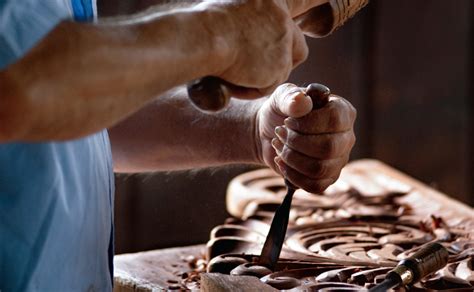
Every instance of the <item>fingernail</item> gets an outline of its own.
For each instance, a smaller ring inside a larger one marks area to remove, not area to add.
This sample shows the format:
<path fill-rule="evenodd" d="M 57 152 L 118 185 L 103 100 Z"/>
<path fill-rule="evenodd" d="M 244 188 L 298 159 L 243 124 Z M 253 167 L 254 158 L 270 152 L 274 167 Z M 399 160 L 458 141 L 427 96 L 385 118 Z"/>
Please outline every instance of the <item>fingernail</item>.
<path fill-rule="evenodd" d="M 304 96 L 304 92 L 300 91 L 298 91 L 294 93 L 289 96 L 289 100 L 292 101 L 296 101 L 299 96 Z"/>
<path fill-rule="evenodd" d="M 311 111 L 312 106 L 312 102 L 310 97 L 307 96 L 304 92 L 300 91 L 295 93 L 288 96 L 287 107 L 288 107 L 286 112 L 287 112 L 289 116 L 294 117 L 301 117 L 307 114 Z"/>
<path fill-rule="evenodd" d="M 275 128 L 275 133 L 281 140 L 286 141 L 287 133 L 287 129 L 285 127 L 279 126 Z"/>
<path fill-rule="evenodd" d="M 273 147 L 278 155 L 280 155 L 280 154 L 282 150 L 281 148 L 282 148 L 281 142 L 276 138 L 273 138 L 271 142 L 272 147 Z"/>
<path fill-rule="evenodd" d="M 288 127 L 292 129 L 296 129 L 293 127 L 298 126 L 298 119 L 293 118 L 289 117 L 285 119 L 284 122 L 285 127 Z"/>
<path fill-rule="evenodd" d="M 274 161 L 276 165 L 279 169 L 282 175 L 286 176 L 286 171 L 285 167 L 281 158 L 277 156 L 277 157 L 274 158 Z"/>
<path fill-rule="evenodd" d="M 273 138 L 271 141 L 271 146 L 272 144 L 273 148 L 277 149 L 277 145 L 278 139 L 277 138 Z"/>
<path fill-rule="evenodd" d="M 295 105 L 298 105 L 298 100 L 301 98 L 299 97 L 304 95 L 304 93 L 302 92 L 297 92 L 292 94 L 287 97 L 287 103 L 286 103 L 288 114 L 292 115 L 292 111 L 294 111 Z"/>

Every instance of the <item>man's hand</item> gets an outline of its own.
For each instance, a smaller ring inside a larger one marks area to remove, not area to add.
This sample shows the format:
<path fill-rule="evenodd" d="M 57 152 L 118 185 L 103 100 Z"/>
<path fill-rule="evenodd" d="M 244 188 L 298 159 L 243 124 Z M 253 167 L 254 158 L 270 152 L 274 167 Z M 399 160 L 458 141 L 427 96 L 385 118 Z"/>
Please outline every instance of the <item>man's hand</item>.
<path fill-rule="evenodd" d="M 312 111 L 312 100 L 304 94 L 303 89 L 291 84 L 286 84 L 279 86 L 257 113 L 256 141 L 260 159 L 266 164 L 281 174 L 295 185 L 309 192 L 316 193 L 323 191 L 338 179 L 341 169 L 348 161 L 350 152 L 355 142 L 353 127 L 356 116 L 356 110 L 348 101 L 340 97 L 332 95 L 327 105 L 320 109 Z"/>
<path fill-rule="evenodd" d="M 213 35 L 220 38 L 214 42 L 218 45 L 216 58 L 220 58 L 222 66 L 218 71 L 212 74 L 240 87 L 234 89 L 233 95 L 242 98 L 253 98 L 270 94 L 276 87 L 287 79 L 291 71 L 306 59 L 308 54 L 308 48 L 303 34 L 298 25 L 292 19 L 314 6 L 320 4 L 321 0 L 303 1 L 271 0 L 256 0 L 254 1 L 204 1 L 200 6 L 209 12 L 209 28 Z"/>
<path fill-rule="evenodd" d="M 286 79 L 292 69 L 306 58 L 307 49 L 303 34 L 292 19 L 322 0 L 291 1 L 287 0 L 228 0 L 224 1 L 205 1 L 191 7 L 166 11 L 148 10 L 137 15 L 105 20 L 92 24 L 63 21 L 54 28 L 23 57 L 0 72 L 0 142 L 62 140 L 82 137 L 111 126 L 135 112 L 156 97 L 175 87 L 205 76 L 218 76 L 242 88 L 237 97 L 252 98 L 263 95 Z"/>

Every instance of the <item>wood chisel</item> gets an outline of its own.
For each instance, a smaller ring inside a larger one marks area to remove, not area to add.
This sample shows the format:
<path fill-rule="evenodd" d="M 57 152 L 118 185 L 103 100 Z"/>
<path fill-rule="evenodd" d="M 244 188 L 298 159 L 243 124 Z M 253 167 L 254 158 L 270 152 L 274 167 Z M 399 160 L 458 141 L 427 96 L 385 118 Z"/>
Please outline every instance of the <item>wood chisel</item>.
<path fill-rule="evenodd" d="M 282 203 L 276 211 L 274 216 L 259 259 L 259 265 L 265 266 L 273 271 L 278 260 L 286 234 L 291 204 L 293 195 L 297 188 L 285 178 L 285 184 L 287 188 L 287 192 Z M 324 107 L 328 103 L 330 92 L 329 88 L 320 84 L 314 83 L 307 86 L 305 93 L 310 96 L 313 102 L 313 110 Z"/>

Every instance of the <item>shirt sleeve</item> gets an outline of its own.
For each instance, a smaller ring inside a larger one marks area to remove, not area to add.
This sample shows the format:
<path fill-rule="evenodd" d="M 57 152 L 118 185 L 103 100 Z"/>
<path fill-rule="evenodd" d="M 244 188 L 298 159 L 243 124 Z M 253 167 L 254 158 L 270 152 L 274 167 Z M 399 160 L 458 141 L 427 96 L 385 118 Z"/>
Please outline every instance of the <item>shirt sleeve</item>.
<path fill-rule="evenodd" d="M 20 58 L 63 19 L 73 19 L 73 11 L 71 3 L 72 0 L 50 0 L 46 1 L 32 0 L 0 0 L 0 69 L 5 67 L 19 58 Z M 93 16 L 93 9 L 95 0 L 87 0 Z"/>
<path fill-rule="evenodd" d="M 22 56 L 62 20 L 67 19 L 73 19 L 77 21 L 94 21 L 97 16 L 97 9 L 96 0 L 49 0 L 45 1 L 35 0 L 0 0 L 0 69 L 4 68 Z"/>
<path fill-rule="evenodd" d="M 82 22 L 92 21 L 96 19 L 97 17 L 97 9 L 96 0 L 70 0 L 74 18 L 74 20 Z"/>

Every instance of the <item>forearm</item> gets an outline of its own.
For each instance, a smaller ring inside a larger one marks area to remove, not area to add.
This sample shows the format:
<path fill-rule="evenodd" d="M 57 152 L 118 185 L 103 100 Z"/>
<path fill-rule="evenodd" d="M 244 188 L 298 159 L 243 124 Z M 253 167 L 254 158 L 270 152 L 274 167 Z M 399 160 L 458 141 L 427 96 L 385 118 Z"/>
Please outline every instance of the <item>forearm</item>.
<path fill-rule="evenodd" d="M 64 22 L 60 24 L 23 58 L 0 73 L 0 142 L 69 139 L 88 134 L 112 125 L 125 116 L 135 111 L 148 101 L 169 89 L 201 76 L 213 74 L 218 65 L 220 53 L 224 54 L 222 47 L 216 47 L 216 42 L 205 23 L 206 17 L 203 11 L 183 10 L 166 14 L 135 17 L 129 22 L 98 24 L 87 24 Z"/>
<path fill-rule="evenodd" d="M 180 88 L 168 92 L 135 114 L 109 130 L 114 161 L 115 171 L 124 172 L 136 172 L 185 169 L 239 163 L 259 163 L 256 145 L 255 117 L 262 100 L 250 101 L 245 101 L 233 99 L 229 108 L 223 112 L 213 115 L 205 114 L 195 109 L 189 102 L 184 89 Z"/>

